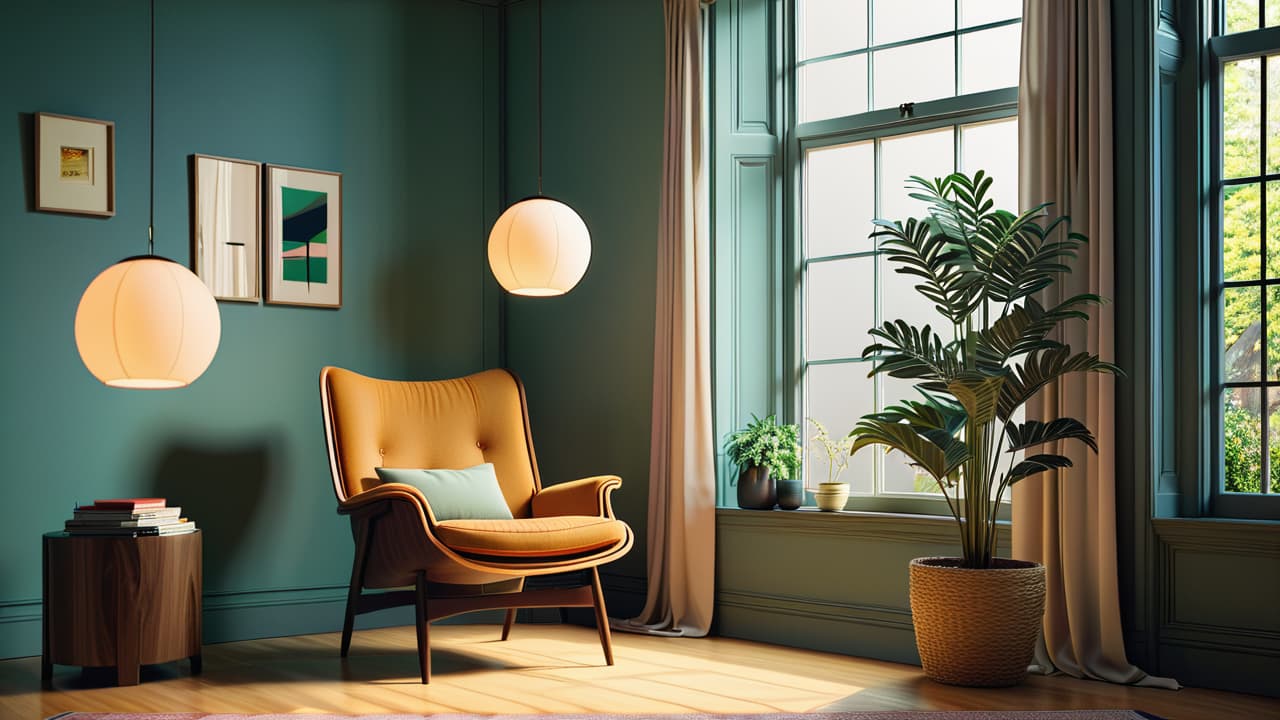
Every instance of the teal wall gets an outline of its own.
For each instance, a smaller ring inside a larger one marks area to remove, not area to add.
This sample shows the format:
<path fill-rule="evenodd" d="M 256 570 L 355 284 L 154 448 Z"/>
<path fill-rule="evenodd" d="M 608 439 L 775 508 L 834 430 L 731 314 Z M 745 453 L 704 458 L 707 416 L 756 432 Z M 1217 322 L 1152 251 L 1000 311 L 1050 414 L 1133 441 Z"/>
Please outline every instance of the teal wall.
<path fill-rule="evenodd" d="M 52 1 L 11 5 L 0 28 L 0 175 L 0 233 L 7 254 L 0 266 L 0 399 L 0 455 L 6 459 L 4 520 L 0 529 L 0 657 L 39 653 L 40 533 L 59 528 L 75 504 L 100 497 L 160 494 L 182 507 L 205 532 L 206 641 L 337 628 L 353 551 L 346 521 L 335 514 L 321 428 L 316 377 L 322 364 L 335 364 L 387 377 L 438 377 L 467 373 L 497 362 L 497 297 L 484 266 L 483 239 L 497 208 L 497 9 L 458 0 L 172 1 L 157 3 L 156 252 L 184 263 L 189 260 L 187 155 L 198 152 L 344 172 L 344 307 L 338 311 L 224 303 L 221 346 L 208 372 L 187 390 L 156 392 L 111 390 L 97 383 L 80 364 L 71 330 L 79 296 L 96 273 L 122 258 L 145 251 L 147 215 L 148 2 Z M 32 212 L 31 114 L 37 110 L 106 119 L 117 123 L 117 215 L 105 220 Z"/>
<path fill-rule="evenodd" d="M 664 49 L 662 4 L 656 0 L 548 0 L 544 5 L 544 192 L 569 204 L 582 215 L 592 235 L 592 261 L 580 285 L 563 297 L 544 299 L 509 297 L 506 302 L 506 361 L 526 382 L 533 432 L 544 484 L 606 472 L 623 477 L 623 487 L 614 495 L 614 510 L 638 532 L 636 546 L 627 557 L 603 569 L 607 585 L 611 587 L 610 614 L 621 617 L 635 612 L 643 591 L 655 300 L 657 224 L 661 175 Z M 536 91 L 536 3 L 526 0 L 510 5 L 506 54 L 506 196 L 511 202 L 535 193 L 537 177 Z"/>

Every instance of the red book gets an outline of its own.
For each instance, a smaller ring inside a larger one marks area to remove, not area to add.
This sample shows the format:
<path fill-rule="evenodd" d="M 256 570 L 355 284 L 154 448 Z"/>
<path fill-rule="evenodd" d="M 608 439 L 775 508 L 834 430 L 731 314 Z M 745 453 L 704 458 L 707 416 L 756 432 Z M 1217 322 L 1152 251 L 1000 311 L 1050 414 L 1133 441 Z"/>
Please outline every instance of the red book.
<path fill-rule="evenodd" d="M 124 498 L 120 499 L 96 499 L 93 505 L 82 509 L 120 511 L 136 511 L 144 509 L 153 509 L 165 507 L 166 501 L 162 498 Z"/>

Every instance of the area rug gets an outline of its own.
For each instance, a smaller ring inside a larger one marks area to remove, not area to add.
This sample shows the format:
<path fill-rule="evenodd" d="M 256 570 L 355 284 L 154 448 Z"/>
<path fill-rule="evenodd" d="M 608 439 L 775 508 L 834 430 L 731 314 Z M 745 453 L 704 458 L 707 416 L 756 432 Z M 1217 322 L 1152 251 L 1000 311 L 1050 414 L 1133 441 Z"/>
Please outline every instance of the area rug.
<path fill-rule="evenodd" d="M 880 712 L 814 712 L 807 714 L 792 712 L 771 712 L 755 715 L 466 715 L 449 714 L 429 715 L 260 715 L 206 714 L 202 712 L 164 712 L 148 714 L 144 712 L 68 712 L 53 716 L 48 720 L 642 720 L 979 720 L 988 719 L 997 720 L 1162 720 L 1158 716 L 1135 710 L 964 710 L 900 711 L 892 710 Z"/>

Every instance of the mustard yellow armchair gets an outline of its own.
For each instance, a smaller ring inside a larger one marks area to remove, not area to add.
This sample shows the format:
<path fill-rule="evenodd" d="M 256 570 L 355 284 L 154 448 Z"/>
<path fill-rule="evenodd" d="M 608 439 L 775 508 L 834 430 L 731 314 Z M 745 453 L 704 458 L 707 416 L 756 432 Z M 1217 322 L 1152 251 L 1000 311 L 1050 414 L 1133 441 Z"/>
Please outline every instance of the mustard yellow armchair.
<path fill-rule="evenodd" d="M 338 513 L 350 516 L 355 549 L 340 655 L 348 656 L 355 615 L 398 605 L 415 604 L 418 647 L 422 683 L 430 680 L 429 623 L 434 620 L 475 610 L 507 608 L 501 639 L 508 639 L 518 607 L 593 607 L 606 663 L 613 665 L 611 638 L 597 567 L 621 557 L 633 546 L 633 531 L 613 515 L 609 497 L 622 483 L 617 476 L 597 476 L 542 488 L 530 433 L 524 390 L 517 376 L 505 370 L 491 370 L 448 381 L 404 382 L 369 378 L 344 369 L 325 367 L 320 376 L 323 419 Z M 437 520 L 427 500 L 414 485 L 380 482 L 374 468 L 460 469 L 491 462 L 513 520 Z M 525 577 L 580 570 L 589 571 L 590 584 L 572 588 L 523 589 Z M 365 593 L 408 586 L 414 589 Z"/>

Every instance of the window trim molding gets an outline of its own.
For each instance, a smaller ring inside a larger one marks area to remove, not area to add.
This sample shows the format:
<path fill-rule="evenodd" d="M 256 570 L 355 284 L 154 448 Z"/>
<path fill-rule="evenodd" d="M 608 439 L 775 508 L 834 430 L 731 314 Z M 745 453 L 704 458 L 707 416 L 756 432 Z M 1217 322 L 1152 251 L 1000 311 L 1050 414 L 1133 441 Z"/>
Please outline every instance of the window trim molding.
<path fill-rule="evenodd" d="M 1209 416 L 1201 419 L 1201 427 L 1208 429 L 1206 471 L 1190 494 L 1200 499 L 1200 516 L 1228 520 L 1280 520 L 1280 493 L 1225 493 L 1225 432 L 1222 408 L 1223 378 L 1223 289 L 1229 285 L 1223 280 L 1223 236 L 1222 197 L 1224 186 L 1231 184 L 1222 177 L 1222 149 L 1225 143 L 1222 119 L 1223 69 L 1227 62 L 1267 55 L 1280 51 L 1280 26 L 1221 35 L 1216 35 L 1222 3 L 1214 3 L 1214 10 L 1205 13 L 1199 24 L 1201 35 L 1196 39 L 1202 55 L 1201 67 L 1206 81 L 1198 97 L 1202 124 L 1197 134 L 1201 144 L 1199 177 L 1204 178 L 1198 190 L 1198 203 L 1207 217 L 1201 246 L 1208 249 L 1202 286 L 1208 288 L 1205 312 L 1199 318 L 1208 318 L 1202 333 L 1205 339 L 1201 350 L 1208 373 L 1208 382 L 1200 386 L 1207 397 L 1202 406 Z M 1247 181 L 1260 183 L 1264 194 L 1269 174 L 1259 167 L 1260 175 Z M 1268 118 L 1260 117 L 1260 131 L 1265 136 Z M 1269 483 L 1270 477 L 1262 477 L 1260 483 Z M 1263 462 L 1264 471 L 1269 471 L 1268 463 Z M 1267 287 L 1264 276 L 1263 293 Z"/>

